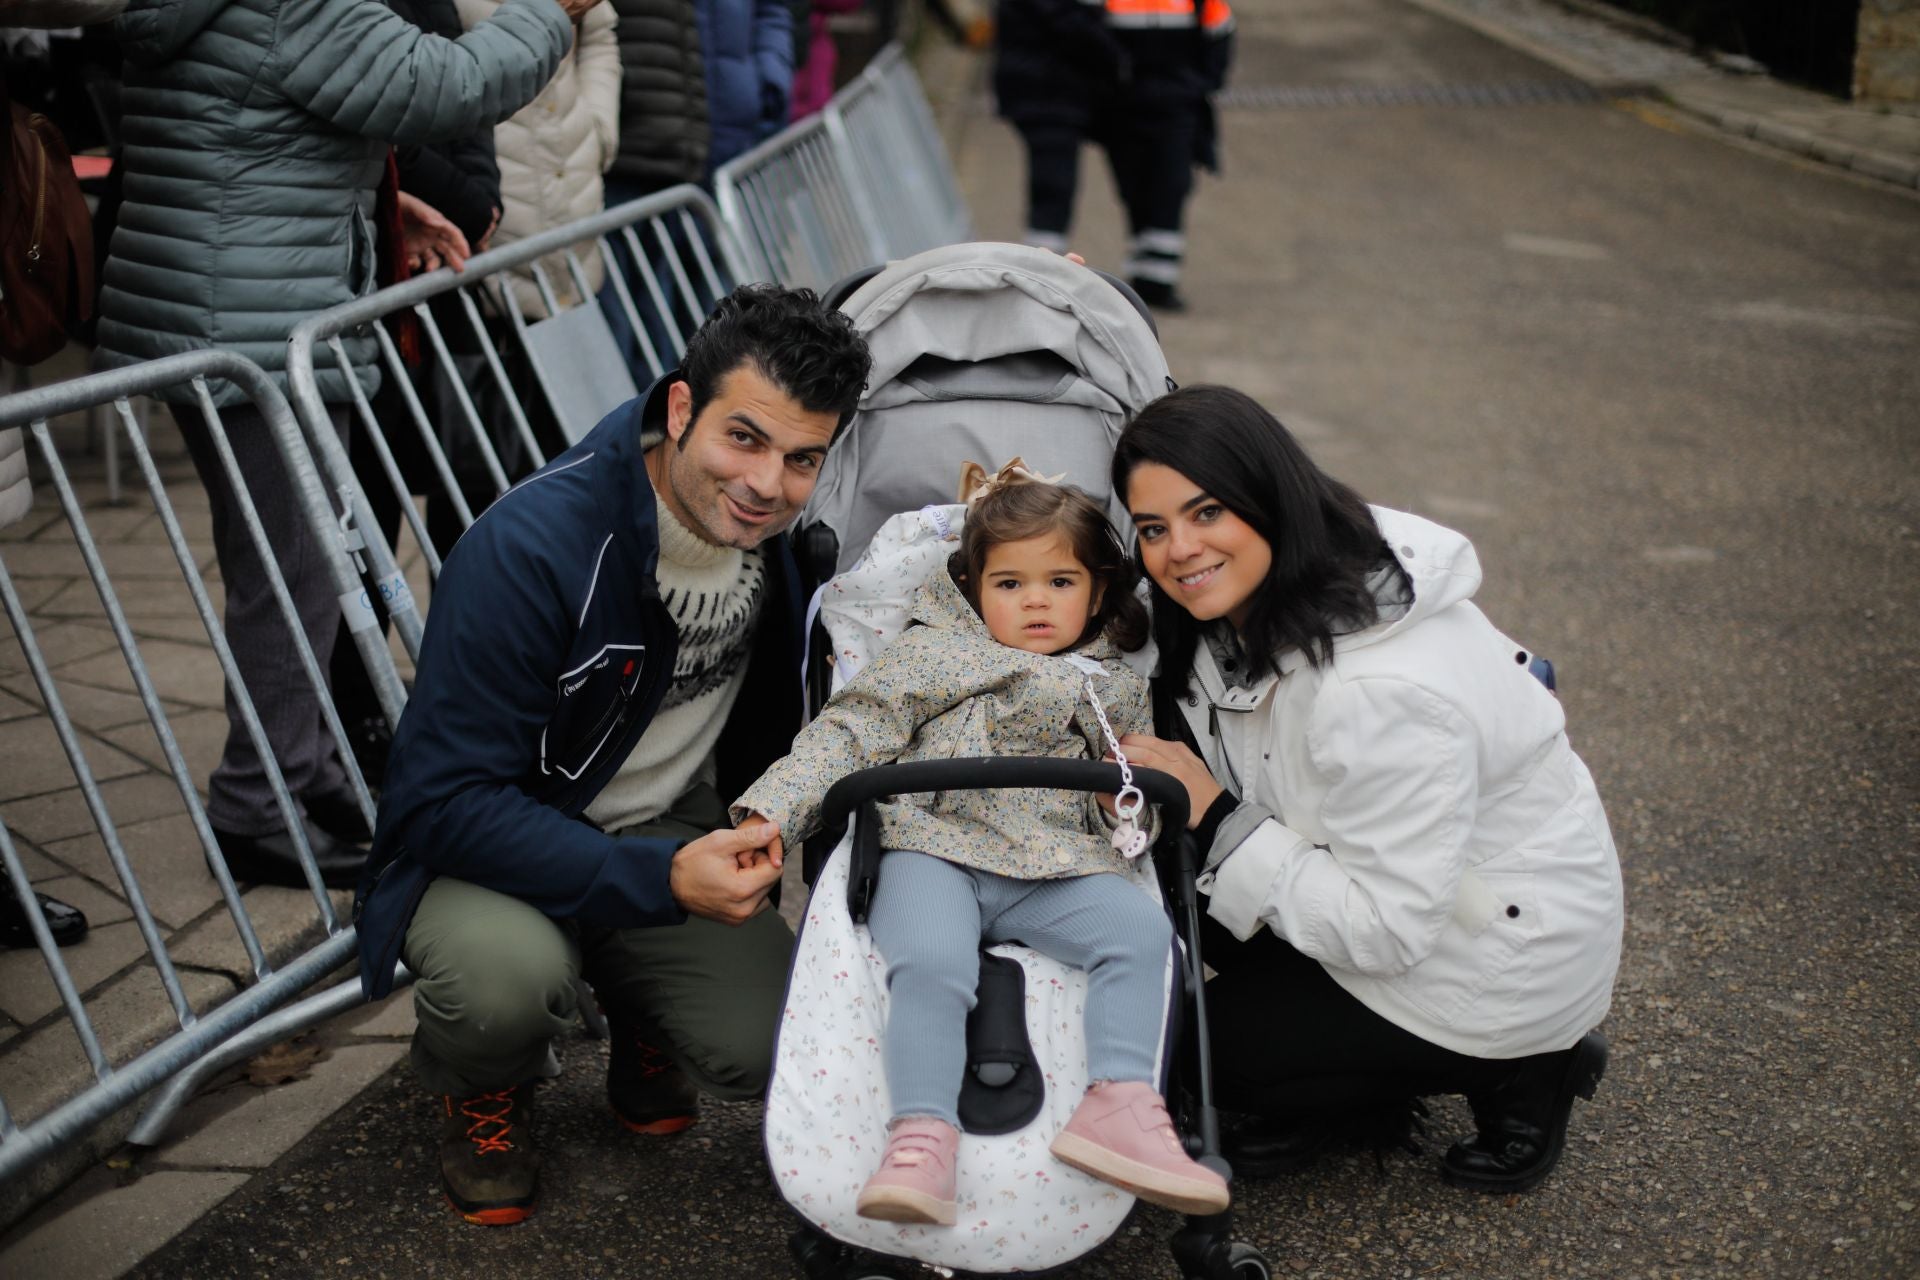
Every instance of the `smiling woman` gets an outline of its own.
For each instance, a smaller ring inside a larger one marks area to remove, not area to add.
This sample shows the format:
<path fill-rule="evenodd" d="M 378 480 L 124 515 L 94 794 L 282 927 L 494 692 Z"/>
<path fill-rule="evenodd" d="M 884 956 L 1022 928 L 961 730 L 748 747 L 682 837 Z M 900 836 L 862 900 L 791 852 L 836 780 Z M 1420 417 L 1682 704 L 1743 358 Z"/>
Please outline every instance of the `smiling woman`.
<path fill-rule="evenodd" d="M 1225 1105 L 1262 1116 L 1229 1153 L 1237 1173 L 1296 1170 L 1337 1137 L 1406 1118 L 1419 1095 L 1466 1093 L 1478 1133 L 1448 1150 L 1443 1171 L 1455 1184 L 1488 1191 L 1526 1191 L 1555 1167 L 1574 1096 L 1592 1097 L 1607 1062 L 1607 1044 L 1592 1028 L 1606 1015 L 1619 958 L 1623 906 L 1618 862 L 1595 786 L 1568 742 L 1559 701 L 1529 673 L 1532 654 L 1496 630 L 1471 601 L 1481 570 L 1466 538 L 1416 516 L 1374 507 L 1319 469 L 1278 421 L 1241 392 L 1193 386 L 1149 404 L 1119 438 L 1112 477 L 1136 525 L 1160 651 L 1156 733 L 1123 738 L 1130 760 L 1174 774 L 1188 786 L 1208 897 L 1211 1029 L 1217 1088 Z"/>

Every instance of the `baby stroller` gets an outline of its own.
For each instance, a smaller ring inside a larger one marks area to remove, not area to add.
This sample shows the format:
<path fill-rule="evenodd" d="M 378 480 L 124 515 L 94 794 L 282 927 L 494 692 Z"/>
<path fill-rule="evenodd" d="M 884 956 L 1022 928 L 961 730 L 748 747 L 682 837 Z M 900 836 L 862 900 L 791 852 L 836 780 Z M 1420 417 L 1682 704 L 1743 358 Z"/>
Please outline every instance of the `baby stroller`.
<path fill-rule="evenodd" d="M 823 828 L 803 852 L 803 875 L 811 890 L 795 951 L 766 1107 L 765 1146 L 778 1188 L 806 1223 L 790 1240 L 795 1259 L 809 1280 L 872 1280 L 909 1275 L 921 1263 L 947 1273 L 1031 1274 L 1067 1266 L 1109 1238 L 1129 1215 L 1134 1198 L 1053 1160 L 1047 1148 L 1088 1085 L 1082 1017 L 1086 975 L 1020 946 L 994 946 L 983 956 L 977 1006 L 967 1022 L 969 1064 L 961 1095 L 960 1222 L 952 1228 L 874 1222 L 855 1213 L 855 1198 L 884 1145 L 889 1109 L 879 1051 L 887 998 L 884 970 L 863 925 L 883 876 L 875 802 L 896 794 L 973 788 L 1032 787 L 1114 792 L 1122 785 L 1119 767 L 1087 760 L 930 760 L 863 770 L 838 781 L 827 794 Z M 956 245 L 893 264 L 835 291 L 873 348 L 875 367 L 861 411 L 831 455 L 795 539 L 817 583 L 807 677 L 815 706 L 903 627 L 911 594 L 927 572 L 942 571 L 963 509 L 943 505 L 965 459 L 996 463 L 1018 452 L 1036 472 L 1060 473 L 1125 515 L 1108 493 L 1107 460 L 1128 415 L 1173 385 L 1150 321 L 1125 286 L 1045 252 L 1012 245 Z M 1142 891 L 1172 902 L 1187 955 L 1169 955 L 1160 1072 L 1164 1082 L 1185 995 L 1201 1049 L 1185 1123 L 1190 1149 L 1225 1174 L 1206 1060 L 1193 845 L 1185 834 L 1186 792 L 1168 776 L 1136 769 L 1134 781 L 1162 811 L 1164 882 L 1149 869 L 1139 877 Z M 1272 1272 L 1256 1248 L 1231 1239 L 1231 1212 L 1189 1220 L 1171 1243 L 1182 1276 L 1221 1280 L 1268 1280 Z"/>

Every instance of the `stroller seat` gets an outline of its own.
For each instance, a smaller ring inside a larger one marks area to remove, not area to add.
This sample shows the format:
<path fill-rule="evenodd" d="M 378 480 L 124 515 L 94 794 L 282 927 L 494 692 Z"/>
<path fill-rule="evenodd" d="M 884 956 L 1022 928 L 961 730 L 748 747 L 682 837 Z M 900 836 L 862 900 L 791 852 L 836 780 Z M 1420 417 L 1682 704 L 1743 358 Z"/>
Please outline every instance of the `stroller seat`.
<path fill-rule="evenodd" d="M 1114 443 L 1128 418 L 1173 385 L 1150 321 L 1103 277 L 1060 257 L 1021 245 L 953 245 L 889 265 L 857 287 L 842 305 L 871 344 L 875 365 L 859 411 L 830 455 L 795 535 L 815 590 L 805 677 L 815 706 L 906 626 L 908 603 L 928 573 L 942 572 L 965 511 L 950 502 L 963 460 L 994 466 L 1015 455 L 1092 493 L 1128 528 L 1107 476 Z M 971 1273 L 1027 1273 L 1067 1266 L 1111 1237 L 1133 1209 L 1134 1197 L 1056 1161 L 1049 1149 L 1089 1085 L 1084 1028 L 1087 975 L 1021 946 L 988 947 L 981 983 L 996 956 L 1018 966 L 1031 1071 L 1044 1084 L 1030 1119 L 1009 1130 L 970 1119 L 963 1089 L 955 1227 L 869 1221 L 856 1213 L 856 1197 L 882 1155 L 891 1111 L 881 1049 L 888 1002 L 885 967 L 864 924 L 865 885 L 886 892 L 876 828 L 860 815 L 873 797 L 1006 785 L 1117 791 L 1117 766 L 1074 760 L 938 761 L 881 766 L 843 778 L 828 792 L 824 834 L 808 842 L 802 865 L 811 888 L 795 947 L 764 1117 L 765 1150 L 779 1190 L 807 1225 L 794 1239 L 794 1254 L 809 1278 L 896 1275 L 887 1264 L 865 1263 L 845 1246 Z M 1268 1274 L 1256 1250 L 1229 1240 L 1231 1214 L 1192 1220 L 1173 1242 L 1183 1274 L 1256 1280 Z M 1187 895 L 1182 936 L 1194 947 L 1192 843 L 1184 837 L 1185 792 L 1169 776 L 1135 771 L 1150 798 L 1180 811 L 1169 840 L 1184 852 L 1173 892 Z M 1164 1090 L 1184 969 L 1178 945 L 1167 955 L 1157 1074 Z M 1217 1129 L 1204 1081 L 1199 1116 L 1208 1159 L 1217 1159 Z M 1162 887 L 1146 857 L 1131 878 L 1158 901 Z"/>

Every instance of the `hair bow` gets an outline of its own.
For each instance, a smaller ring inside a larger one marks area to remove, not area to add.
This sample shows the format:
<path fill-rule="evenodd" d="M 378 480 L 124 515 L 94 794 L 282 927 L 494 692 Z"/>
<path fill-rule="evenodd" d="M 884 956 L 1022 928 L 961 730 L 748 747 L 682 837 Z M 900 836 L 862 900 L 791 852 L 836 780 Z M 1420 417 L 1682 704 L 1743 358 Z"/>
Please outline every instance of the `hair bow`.
<path fill-rule="evenodd" d="M 1050 477 L 1041 475 L 1026 466 L 1022 457 L 1017 456 L 1004 463 L 997 473 L 989 474 L 980 463 L 968 461 L 963 466 L 958 492 L 958 501 L 970 507 L 997 490 L 1015 485 L 1032 483 L 1057 484 L 1066 478 L 1066 472 Z"/>

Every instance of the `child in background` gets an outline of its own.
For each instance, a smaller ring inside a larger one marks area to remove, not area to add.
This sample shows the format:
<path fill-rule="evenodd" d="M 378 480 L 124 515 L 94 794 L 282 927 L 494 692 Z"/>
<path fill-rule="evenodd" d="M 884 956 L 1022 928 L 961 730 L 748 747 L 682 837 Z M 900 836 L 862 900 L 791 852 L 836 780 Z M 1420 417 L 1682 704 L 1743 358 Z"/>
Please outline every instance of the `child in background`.
<path fill-rule="evenodd" d="M 1154 1084 L 1171 925 L 1158 904 L 1131 879 L 1129 863 L 1148 843 L 1129 815 L 1110 820 L 1094 796 L 1076 792 L 1019 789 L 904 796 L 881 805 L 882 881 L 868 920 L 891 992 L 884 1058 L 893 1112 L 885 1154 L 857 1200 L 859 1214 L 887 1222 L 954 1224 L 958 1104 L 965 1061 L 965 1019 L 975 999 L 981 945 L 1015 940 L 1087 972 L 1086 1034 L 1091 1086 L 1051 1151 L 1064 1162 L 1155 1203 L 1187 1213 L 1220 1212 L 1230 1200 L 1224 1179 L 1187 1157 Z M 1035 477 L 1014 460 L 992 478 L 970 463 L 962 488 L 970 506 L 959 550 L 920 590 L 908 629 L 834 697 L 779 761 L 731 806 L 736 823 L 760 817 L 778 824 L 781 842 L 800 840 L 815 830 L 827 787 L 847 772 L 893 761 L 998 756 L 1102 758 L 1129 729 L 1150 724 L 1146 683 L 1118 657 L 1146 639 L 1146 611 L 1132 593 L 1135 572 L 1100 505 L 1082 491 Z"/>

